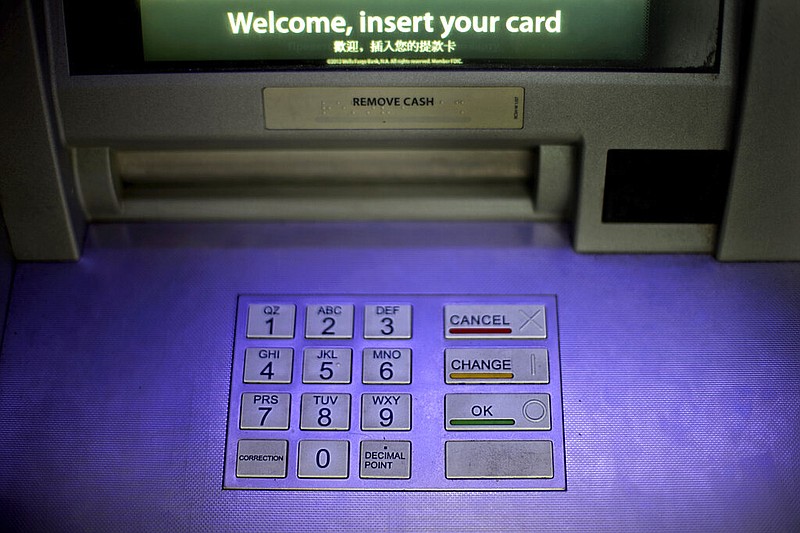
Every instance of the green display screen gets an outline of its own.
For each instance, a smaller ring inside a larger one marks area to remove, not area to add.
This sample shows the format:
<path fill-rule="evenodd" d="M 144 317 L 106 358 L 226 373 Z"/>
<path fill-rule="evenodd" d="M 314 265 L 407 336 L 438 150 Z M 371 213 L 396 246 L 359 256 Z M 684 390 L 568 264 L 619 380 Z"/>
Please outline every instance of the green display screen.
<path fill-rule="evenodd" d="M 636 63 L 642 61 L 647 51 L 650 0 L 220 0 L 140 0 L 142 39 L 145 62 L 257 61 L 354 67 L 454 66 L 490 63 L 531 66 Z"/>

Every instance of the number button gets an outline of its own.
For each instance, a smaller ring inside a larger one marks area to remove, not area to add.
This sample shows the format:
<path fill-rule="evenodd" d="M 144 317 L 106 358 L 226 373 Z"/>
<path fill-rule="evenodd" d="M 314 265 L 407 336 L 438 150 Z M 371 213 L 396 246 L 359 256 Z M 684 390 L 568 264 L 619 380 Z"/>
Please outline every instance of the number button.
<path fill-rule="evenodd" d="M 411 394 L 363 394 L 361 406 L 361 430 L 370 430 L 402 431 L 411 429 Z"/>
<path fill-rule="evenodd" d="M 248 309 L 247 328 L 246 337 L 251 338 L 290 339 L 294 337 L 295 319 L 295 305 L 291 304 L 283 304 L 266 303 L 262 304 L 249 304 Z"/>
<path fill-rule="evenodd" d="M 410 339 L 412 335 L 412 305 L 395 305 L 366 305 L 364 317 L 364 339 Z"/>
<path fill-rule="evenodd" d="M 298 455 L 298 466 L 297 477 L 302 478 L 332 478 L 345 479 L 349 477 L 349 441 L 311 440 L 304 440 L 299 442 Z"/>
<path fill-rule="evenodd" d="M 411 363 L 412 353 L 410 348 L 366 348 L 362 354 L 362 381 L 366 384 L 411 384 Z"/>
<path fill-rule="evenodd" d="M 354 305 L 320 304 L 318 305 L 309 305 L 306 309 L 306 322 L 305 337 L 311 339 L 349 339 L 353 337 L 353 327 Z"/>
<path fill-rule="evenodd" d="M 244 383 L 292 383 L 293 349 L 289 348 L 247 348 L 245 352 L 244 377 Z"/>
<path fill-rule="evenodd" d="M 303 354 L 303 383 L 332 384 L 346 384 L 351 382 L 352 352 L 351 348 L 306 348 Z"/>
<path fill-rule="evenodd" d="M 269 430 L 285 430 L 289 428 L 290 394 L 286 393 L 244 393 L 242 397 L 240 423 L 240 429 Z"/>
<path fill-rule="evenodd" d="M 305 393 L 301 397 L 300 429 L 305 430 L 348 430 L 350 425 L 350 394 L 327 394 Z"/>

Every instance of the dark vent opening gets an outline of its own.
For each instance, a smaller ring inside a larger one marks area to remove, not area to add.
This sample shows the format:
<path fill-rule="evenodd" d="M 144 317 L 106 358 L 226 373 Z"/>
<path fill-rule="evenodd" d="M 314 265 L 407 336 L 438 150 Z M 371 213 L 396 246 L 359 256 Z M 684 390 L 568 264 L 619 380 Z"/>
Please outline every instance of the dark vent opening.
<path fill-rule="evenodd" d="M 610 150 L 607 155 L 607 161 L 602 219 L 603 223 L 664 223 L 687 224 L 718 224 L 722 218 L 726 202 L 730 176 L 730 155 L 727 151 L 709 150 Z"/>

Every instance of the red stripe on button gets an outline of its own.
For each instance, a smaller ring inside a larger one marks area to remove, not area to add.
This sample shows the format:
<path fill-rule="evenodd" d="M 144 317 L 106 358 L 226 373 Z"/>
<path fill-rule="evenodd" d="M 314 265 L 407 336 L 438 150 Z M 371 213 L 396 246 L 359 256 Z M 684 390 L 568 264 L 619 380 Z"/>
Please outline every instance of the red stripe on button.
<path fill-rule="evenodd" d="M 452 334 L 511 334 L 513 329 L 509 328 L 450 328 L 448 333 Z"/>

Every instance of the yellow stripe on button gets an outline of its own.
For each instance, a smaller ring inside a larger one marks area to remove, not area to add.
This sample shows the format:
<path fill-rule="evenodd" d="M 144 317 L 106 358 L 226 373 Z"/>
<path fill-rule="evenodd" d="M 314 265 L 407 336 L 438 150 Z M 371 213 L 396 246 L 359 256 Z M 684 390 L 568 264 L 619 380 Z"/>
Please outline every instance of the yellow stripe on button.
<path fill-rule="evenodd" d="M 457 380 L 468 380 L 472 379 L 477 380 L 482 380 L 495 379 L 499 380 L 504 379 L 514 379 L 514 374 L 509 372 L 507 373 L 454 373 L 456 372 L 450 374 L 450 379 Z"/>

